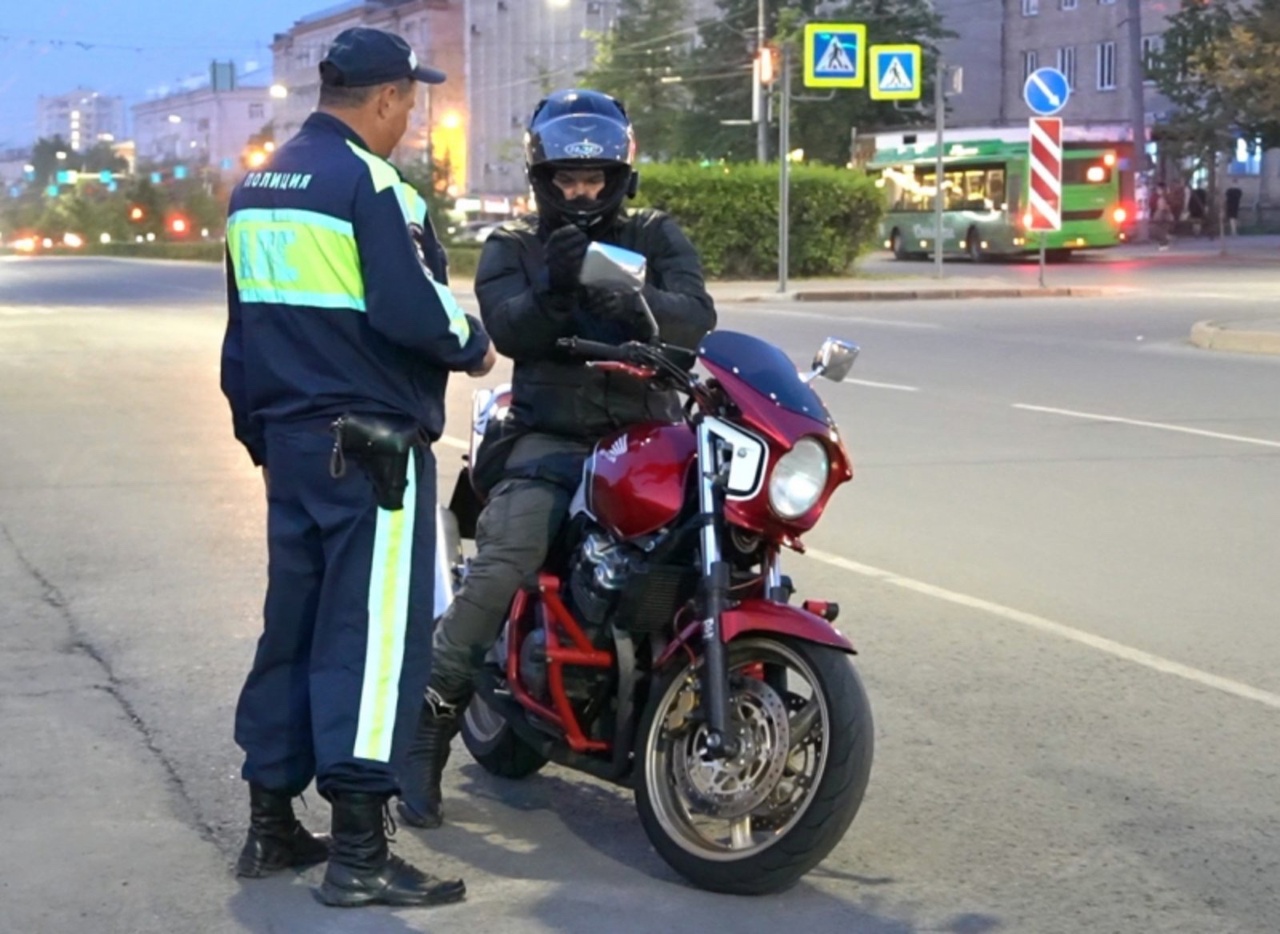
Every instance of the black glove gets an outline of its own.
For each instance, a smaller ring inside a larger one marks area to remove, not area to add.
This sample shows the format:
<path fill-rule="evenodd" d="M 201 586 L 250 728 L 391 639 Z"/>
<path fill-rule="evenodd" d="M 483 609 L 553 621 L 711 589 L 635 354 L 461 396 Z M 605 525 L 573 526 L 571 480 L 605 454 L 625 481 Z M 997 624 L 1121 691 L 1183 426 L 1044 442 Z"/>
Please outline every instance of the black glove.
<path fill-rule="evenodd" d="M 634 293 L 612 289 L 588 288 L 586 306 L 590 313 L 605 320 L 627 322 L 636 316 L 636 303 Z"/>
<path fill-rule="evenodd" d="M 583 232 L 573 225 L 566 225 L 553 232 L 546 243 L 545 256 L 548 272 L 550 288 L 557 292 L 568 292 L 577 288 L 582 265 L 590 240 Z"/>

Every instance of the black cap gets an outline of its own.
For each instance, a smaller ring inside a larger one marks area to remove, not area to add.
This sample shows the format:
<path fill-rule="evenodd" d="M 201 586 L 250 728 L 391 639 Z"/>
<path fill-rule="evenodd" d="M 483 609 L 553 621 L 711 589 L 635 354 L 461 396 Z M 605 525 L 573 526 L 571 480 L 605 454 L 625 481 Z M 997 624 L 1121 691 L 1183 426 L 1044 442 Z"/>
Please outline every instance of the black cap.
<path fill-rule="evenodd" d="M 443 83 L 447 76 L 438 70 L 420 66 L 410 46 L 403 38 L 390 32 L 370 27 L 354 27 L 343 31 L 336 37 L 319 66 L 322 83 L 329 86 L 348 87 L 362 87 L 393 82 L 408 78 L 431 84 Z"/>

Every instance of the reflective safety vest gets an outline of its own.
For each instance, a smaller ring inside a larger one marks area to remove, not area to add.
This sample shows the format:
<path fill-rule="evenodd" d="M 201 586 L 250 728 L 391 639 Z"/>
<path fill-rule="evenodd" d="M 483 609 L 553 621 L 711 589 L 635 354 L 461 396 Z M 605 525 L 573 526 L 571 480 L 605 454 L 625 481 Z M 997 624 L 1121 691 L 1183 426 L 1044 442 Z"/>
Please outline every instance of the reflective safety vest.
<path fill-rule="evenodd" d="M 228 327 L 222 348 L 222 388 L 231 403 L 235 432 L 257 463 L 263 458 L 263 432 L 275 424 L 332 418 L 347 411 L 382 416 L 422 426 L 433 439 L 442 433 L 448 371 L 476 369 L 488 348 L 488 339 L 476 319 L 464 314 L 448 288 L 445 256 L 427 216 L 425 201 L 391 164 L 372 153 L 347 125 L 329 114 L 313 113 L 296 136 L 276 151 L 267 167 L 248 173 L 232 194 L 227 230 Z"/>

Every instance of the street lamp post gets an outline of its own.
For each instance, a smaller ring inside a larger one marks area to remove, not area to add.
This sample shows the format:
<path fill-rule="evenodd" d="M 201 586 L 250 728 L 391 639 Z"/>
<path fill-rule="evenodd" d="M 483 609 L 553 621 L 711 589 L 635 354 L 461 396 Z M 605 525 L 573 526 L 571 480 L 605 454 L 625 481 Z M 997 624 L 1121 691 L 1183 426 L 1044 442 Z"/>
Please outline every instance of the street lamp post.
<path fill-rule="evenodd" d="M 758 116 L 757 129 L 757 161 L 763 163 L 767 161 L 768 151 L 766 108 L 767 93 L 763 81 L 759 80 L 759 75 L 757 71 L 754 82 L 753 93 L 756 97 L 756 112 Z M 765 0 L 758 0 L 757 39 L 756 59 L 758 68 L 764 54 L 766 21 Z"/>

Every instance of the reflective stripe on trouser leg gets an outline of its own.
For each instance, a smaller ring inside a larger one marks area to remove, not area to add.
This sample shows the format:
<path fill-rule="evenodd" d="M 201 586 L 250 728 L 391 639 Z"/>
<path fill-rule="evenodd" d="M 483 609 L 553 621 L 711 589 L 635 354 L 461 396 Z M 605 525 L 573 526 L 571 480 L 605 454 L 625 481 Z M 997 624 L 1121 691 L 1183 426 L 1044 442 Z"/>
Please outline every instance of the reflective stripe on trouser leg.
<path fill-rule="evenodd" d="M 403 662 L 412 564 L 417 491 L 416 475 L 418 455 L 415 451 L 407 472 L 408 480 L 402 509 L 394 511 L 378 509 L 372 562 L 369 580 L 367 641 L 364 672 L 355 743 L 353 753 L 355 757 L 387 763 L 390 759 L 399 699 L 399 686 Z"/>

